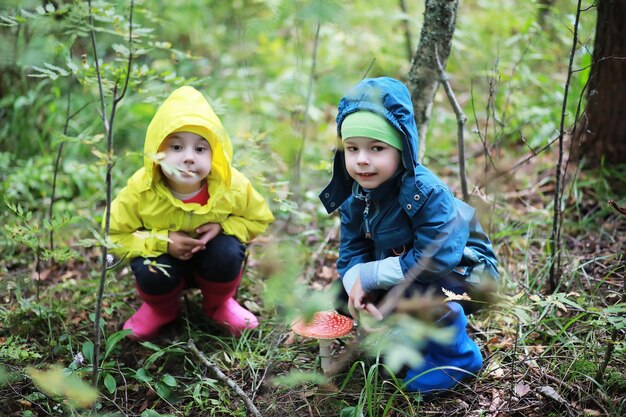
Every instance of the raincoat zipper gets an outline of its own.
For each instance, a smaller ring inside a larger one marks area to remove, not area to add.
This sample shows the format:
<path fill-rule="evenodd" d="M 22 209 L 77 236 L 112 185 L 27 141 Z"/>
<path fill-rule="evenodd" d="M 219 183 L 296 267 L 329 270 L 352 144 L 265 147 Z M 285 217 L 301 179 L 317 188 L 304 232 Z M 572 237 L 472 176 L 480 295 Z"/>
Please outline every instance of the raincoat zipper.
<path fill-rule="evenodd" d="M 365 197 L 365 208 L 363 212 L 363 216 L 365 229 L 365 237 L 371 239 L 372 236 L 369 223 L 368 214 L 369 216 L 370 202 L 371 202 L 369 193 L 367 193 Z"/>

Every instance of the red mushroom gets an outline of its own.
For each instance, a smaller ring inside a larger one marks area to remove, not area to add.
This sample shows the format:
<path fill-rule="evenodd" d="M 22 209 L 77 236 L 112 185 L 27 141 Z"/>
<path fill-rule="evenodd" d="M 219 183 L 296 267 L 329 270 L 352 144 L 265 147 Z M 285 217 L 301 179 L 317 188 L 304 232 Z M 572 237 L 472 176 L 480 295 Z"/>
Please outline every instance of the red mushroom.
<path fill-rule="evenodd" d="M 325 374 L 330 366 L 330 351 L 329 347 L 332 340 L 346 335 L 352 331 L 354 323 L 352 319 L 340 314 L 335 311 L 322 311 L 314 314 L 312 320 L 308 323 L 302 318 L 295 321 L 292 326 L 292 330 L 299 335 L 319 340 L 319 354 L 321 361 L 321 368 Z"/>

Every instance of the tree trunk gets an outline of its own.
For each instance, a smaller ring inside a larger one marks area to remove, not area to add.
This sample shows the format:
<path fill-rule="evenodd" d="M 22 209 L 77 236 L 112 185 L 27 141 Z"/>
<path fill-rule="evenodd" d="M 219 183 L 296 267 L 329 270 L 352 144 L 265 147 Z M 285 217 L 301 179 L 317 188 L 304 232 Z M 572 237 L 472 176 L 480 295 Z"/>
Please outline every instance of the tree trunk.
<path fill-rule="evenodd" d="M 445 69 L 449 55 L 456 22 L 456 15 L 458 7 L 458 0 L 426 0 L 424 19 L 418 47 L 413 59 L 408 75 L 408 86 L 412 97 L 419 137 L 419 159 L 421 160 L 424 153 L 428 122 L 430 118 L 435 94 L 440 81 L 435 53 L 438 53 L 441 62 Z"/>
<path fill-rule="evenodd" d="M 623 112 L 626 107 L 626 23 L 626 0 L 599 0 L 597 8 L 597 19 L 592 68 L 590 74 L 586 108 L 576 133 L 575 143 L 580 143 L 580 149 L 573 149 L 581 152 L 587 162 L 587 166 L 598 166 L 604 158 L 604 164 L 612 165 L 626 163 L 626 119 Z"/>

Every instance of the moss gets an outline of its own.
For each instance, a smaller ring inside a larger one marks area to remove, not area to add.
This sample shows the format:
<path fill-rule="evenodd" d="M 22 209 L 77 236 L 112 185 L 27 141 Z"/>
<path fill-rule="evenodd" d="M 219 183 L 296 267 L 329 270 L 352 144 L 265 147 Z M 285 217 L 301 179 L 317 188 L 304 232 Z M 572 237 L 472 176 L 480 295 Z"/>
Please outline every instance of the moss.
<path fill-rule="evenodd" d="M 560 367 L 560 372 L 566 380 L 570 381 L 581 380 L 586 379 L 587 376 L 595 376 L 597 369 L 597 364 L 588 360 L 584 359 L 578 359 L 569 364 L 562 364 Z"/>
<path fill-rule="evenodd" d="M 616 369 L 611 369 L 606 373 L 605 380 L 605 385 L 609 391 L 618 393 L 621 392 L 621 393 L 626 392 L 626 377 L 623 373 Z"/>

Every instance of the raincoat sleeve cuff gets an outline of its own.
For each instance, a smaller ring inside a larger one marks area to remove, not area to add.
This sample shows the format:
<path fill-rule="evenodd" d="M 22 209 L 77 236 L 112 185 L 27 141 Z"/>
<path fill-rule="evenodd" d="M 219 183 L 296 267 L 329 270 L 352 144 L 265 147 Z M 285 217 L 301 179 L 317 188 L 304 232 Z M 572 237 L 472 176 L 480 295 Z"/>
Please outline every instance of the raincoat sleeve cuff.
<path fill-rule="evenodd" d="M 156 237 L 157 235 L 156 242 L 156 251 L 165 254 L 169 253 L 168 252 L 169 234 L 169 230 L 164 229 L 166 230 L 154 230 L 153 233 Z"/>
<path fill-rule="evenodd" d="M 344 275 L 342 281 L 345 291 L 349 295 L 351 291 L 354 284 L 359 276 L 360 269 L 362 264 L 357 264 L 350 268 Z"/>
<path fill-rule="evenodd" d="M 389 257 L 380 261 L 369 262 L 361 265 L 361 283 L 365 292 L 370 292 L 376 289 L 388 289 L 398 284 L 403 281 L 404 277 L 399 257 Z"/>

